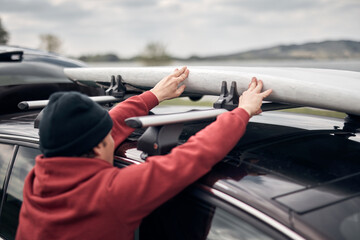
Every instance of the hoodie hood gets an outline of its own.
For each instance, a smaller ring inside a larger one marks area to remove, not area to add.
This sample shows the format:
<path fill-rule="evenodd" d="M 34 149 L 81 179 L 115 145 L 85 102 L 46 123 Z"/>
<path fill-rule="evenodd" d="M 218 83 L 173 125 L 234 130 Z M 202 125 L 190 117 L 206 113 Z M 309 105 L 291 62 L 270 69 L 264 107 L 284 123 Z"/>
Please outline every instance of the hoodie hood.
<path fill-rule="evenodd" d="M 81 184 L 86 182 L 100 174 L 102 170 L 113 168 L 109 163 L 101 159 L 89 158 L 67 157 L 59 157 L 45 158 L 42 154 L 36 157 L 36 162 L 33 173 L 32 189 L 32 195 L 43 198 L 61 195 L 72 190 Z"/>

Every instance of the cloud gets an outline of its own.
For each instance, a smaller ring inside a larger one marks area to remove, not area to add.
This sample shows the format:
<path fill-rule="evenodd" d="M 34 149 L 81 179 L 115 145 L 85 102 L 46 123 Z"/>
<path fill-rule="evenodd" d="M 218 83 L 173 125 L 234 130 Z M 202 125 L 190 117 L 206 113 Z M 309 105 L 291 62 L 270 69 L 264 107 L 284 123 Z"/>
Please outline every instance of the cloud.
<path fill-rule="evenodd" d="M 10 14 L 14 14 L 21 18 L 27 18 L 27 17 L 41 20 L 54 21 L 59 21 L 63 20 L 67 21 L 81 18 L 88 17 L 91 12 L 84 9 L 78 4 L 74 1 L 69 2 L 69 1 L 58 2 L 56 1 L 34 0 L 29 1 L 27 0 L 0 0 L 1 6 L 1 11 Z"/>
<path fill-rule="evenodd" d="M 223 1 L 218 1 L 219 4 L 228 6 L 232 8 L 235 7 L 254 12 L 254 13 L 261 12 L 274 12 L 291 11 L 295 11 L 312 8 L 319 6 L 324 1 L 314 0 L 278 0 L 274 1 L 262 0 L 254 0 L 250 1 L 244 0 L 227 0 Z"/>
<path fill-rule="evenodd" d="M 10 43 L 14 44 L 37 47 L 39 41 L 38 35 L 44 33 L 52 33 L 57 35 L 63 40 L 66 53 L 76 55 L 87 53 L 97 53 L 114 51 L 123 56 L 131 56 L 137 54 L 151 41 L 157 41 L 165 44 L 171 54 L 180 56 L 218 54 L 270 46 L 277 44 L 287 44 L 329 39 L 350 39 L 359 40 L 360 30 L 357 23 L 360 22 L 360 2 L 356 0 L 278 0 L 274 1 L 264 0 L 101 0 L 0 0 L 0 15 L 4 25 L 10 32 Z"/>

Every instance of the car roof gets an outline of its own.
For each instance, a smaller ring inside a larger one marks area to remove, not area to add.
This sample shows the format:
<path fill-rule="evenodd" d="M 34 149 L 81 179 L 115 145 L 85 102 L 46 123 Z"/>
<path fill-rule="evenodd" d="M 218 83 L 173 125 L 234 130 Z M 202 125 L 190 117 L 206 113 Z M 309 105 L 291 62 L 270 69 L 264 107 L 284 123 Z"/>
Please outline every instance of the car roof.
<path fill-rule="evenodd" d="M 360 134 L 346 132 L 341 129 L 342 123 L 341 119 L 335 119 L 278 112 L 263 114 L 249 123 L 246 133 L 236 146 L 220 164 L 216 165 L 212 171 L 202 179 L 203 183 L 222 191 L 235 198 L 250 204 L 271 216 L 276 216 L 279 220 L 288 225 L 296 221 L 319 229 L 325 233 L 330 221 L 337 227 L 336 221 L 343 221 L 340 217 L 336 219 L 333 215 L 336 208 L 350 215 L 354 209 L 354 204 L 360 207 L 360 158 Z M 311 217 L 320 212 L 326 221 Z M 289 222 L 289 213 L 292 218 Z"/>
<path fill-rule="evenodd" d="M 81 62 L 54 54 L 38 50 L 25 48 L 15 47 L 0 45 L 0 78 L 1 76 L 0 86 L 14 85 L 33 84 L 56 83 L 74 83 L 64 75 L 63 68 L 66 67 L 82 67 L 86 65 Z"/>
<path fill-rule="evenodd" d="M 9 114 L 0 114 L 0 135 L 12 136 L 14 137 L 31 138 L 33 141 L 38 142 L 39 137 L 38 133 L 38 129 L 34 129 L 34 121 L 38 115 L 39 111 L 27 111 Z"/>
<path fill-rule="evenodd" d="M 10 46 L 0 45 L 0 103 L 0 114 L 15 112 L 19 111 L 18 107 L 18 103 L 22 101 L 39 100 L 47 99 L 53 93 L 57 91 L 78 91 L 91 96 L 104 94 L 104 90 L 97 87 L 82 86 L 67 78 L 64 74 L 63 68 L 80 67 L 86 66 L 83 62 L 60 56 L 56 54 L 32 49 Z"/>
<path fill-rule="evenodd" d="M 0 45 L 0 54 L 2 53 L 21 52 L 22 54 L 22 61 L 33 61 L 51 63 L 65 67 L 83 67 L 87 65 L 83 62 L 73 59 L 68 58 L 57 54 L 36 49 L 32 49 L 18 46 Z"/>
<path fill-rule="evenodd" d="M 314 214 L 321 213 L 324 218 L 330 221 L 341 221 L 333 217 L 331 209 L 339 208 L 348 213 L 354 210 L 354 202 L 360 206 L 359 189 L 360 175 L 360 135 L 358 131 L 348 131 L 344 119 L 333 118 L 278 111 L 263 113 L 250 119 L 246 132 L 232 151 L 205 176 L 200 180 L 201 184 L 221 191 L 236 199 L 247 203 L 292 228 L 301 228 L 305 233 L 314 232 L 314 227 L 324 231 L 325 225 L 329 221 L 314 220 Z M 180 137 L 180 142 L 186 142 L 188 138 L 207 125 L 213 120 L 185 123 L 184 129 Z M 125 149 L 132 144 L 123 144 L 127 146 L 117 152 L 125 157 L 136 158 L 140 155 L 140 151 L 136 152 L 136 149 Z M 136 132 L 129 138 L 136 141 L 143 132 L 140 131 Z M 154 113 L 163 113 L 167 111 L 166 107 L 153 109 Z M 174 105 L 168 111 L 174 111 Z M 293 222 L 298 222 L 294 227 Z"/>

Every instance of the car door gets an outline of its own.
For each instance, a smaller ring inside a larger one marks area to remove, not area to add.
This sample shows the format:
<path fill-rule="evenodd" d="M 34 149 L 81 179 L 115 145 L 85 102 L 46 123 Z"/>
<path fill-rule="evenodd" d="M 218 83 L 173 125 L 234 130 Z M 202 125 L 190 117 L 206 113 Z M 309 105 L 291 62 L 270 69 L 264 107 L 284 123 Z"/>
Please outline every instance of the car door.
<path fill-rule="evenodd" d="M 4 239 L 15 239 L 16 230 L 18 225 L 19 214 L 23 198 L 22 191 L 23 193 L 24 180 L 28 173 L 33 167 L 35 163 L 35 158 L 40 152 L 36 144 L 32 144 L 12 141 L 7 141 L 3 142 L 0 142 L 0 179 L 1 189 L 0 222 L 0 237 Z"/>
<path fill-rule="evenodd" d="M 265 223 L 260 219 L 228 202 L 227 200 L 215 195 L 209 191 L 202 191 L 198 185 L 190 188 L 167 202 L 161 206 L 144 219 L 140 227 L 139 240 L 154 239 L 183 239 L 220 240 L 222 239 L 227 240 L 236 239 L 240 240 L 261 239 L 269 240 L 272 239 L 290 239 L 289 237 L 274 228 L 270 225 Z"/>

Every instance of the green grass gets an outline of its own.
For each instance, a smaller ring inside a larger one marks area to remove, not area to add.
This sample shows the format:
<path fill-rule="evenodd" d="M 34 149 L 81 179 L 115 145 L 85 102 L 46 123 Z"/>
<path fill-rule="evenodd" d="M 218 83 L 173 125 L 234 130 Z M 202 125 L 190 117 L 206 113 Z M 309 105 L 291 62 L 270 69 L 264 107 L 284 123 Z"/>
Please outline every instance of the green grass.
<path fill-rule="evenodd" d="M 313 115 L 330 117 L 339 118 L 343 119 L 347 115 L 344 113 L 338 112 L 313 108 L 301 107 L 302 108 L 297 108 L 280 110 L 280 111 L 296 113 L 302 114 Z M 169 105 L 180 106 L 178 105 L 187 106 L 196 106 L 207 107 L 211 107 L 213 106 L 213 102 L 207 100 L 193 101 L 192 101 L 187 98 L 175 98 L 177 99 L 168 100 L 161 103 L 160 105 Z"/>
<path fill-rule="evenodd" d="M 167 100 L 162 102 L 160 105 L 175 105 L 180 106 L 178 105 L 187 106 L 198 106 L 207 107 L 211 107 L 213 106 L 213 102 L 200 100 L 198 101 L 192 101 L 187 98 L 174 98 L 176 99 Z"/>
<path fill-rule="evenodd" d="M 346 117 L 346 114 L 344 113 L 333 111 L 318 109 L 313 108 L 301 107 L 302 108 L 298 108 L 279 110 L 281 111 L 288 112 L 305 114 L 312 115 L 322 116 L 338 118 L 344 119 L 342 118 Z"/>

